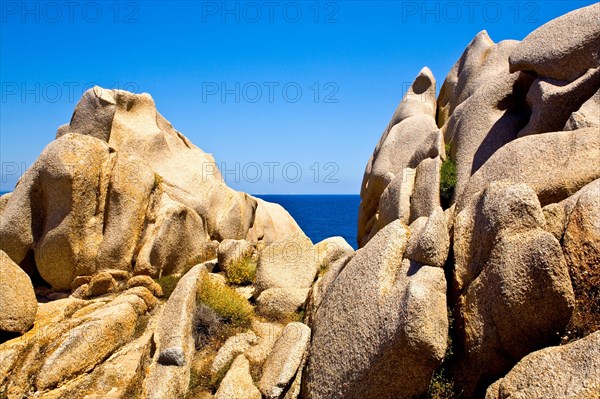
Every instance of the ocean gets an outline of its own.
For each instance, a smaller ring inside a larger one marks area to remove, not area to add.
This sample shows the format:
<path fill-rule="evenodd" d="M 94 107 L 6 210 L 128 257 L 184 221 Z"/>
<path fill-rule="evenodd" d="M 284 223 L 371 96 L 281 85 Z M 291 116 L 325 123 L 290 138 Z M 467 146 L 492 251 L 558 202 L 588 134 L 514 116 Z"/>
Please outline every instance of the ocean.
<path fill-rule="evenodd" d="M 355 250 L 357 247 L 356 238 L 358 215 L 358 209 L 360 201 L 360 195 L 255 195 L 264 200 L 282 205 L 292 216 L 310 239 L 315 243 L 332 236 L 342 236 Z"/>
<path fill-rule="evenodd" d="M 332 236 L 342 236 L 355 250 L 357 247 L 356 238 L 358 211 L 360 200 L 360 195 L 255 195 L 264 200 L 282 205 L 292 216 L 311 240 L 315 243 Z"/>

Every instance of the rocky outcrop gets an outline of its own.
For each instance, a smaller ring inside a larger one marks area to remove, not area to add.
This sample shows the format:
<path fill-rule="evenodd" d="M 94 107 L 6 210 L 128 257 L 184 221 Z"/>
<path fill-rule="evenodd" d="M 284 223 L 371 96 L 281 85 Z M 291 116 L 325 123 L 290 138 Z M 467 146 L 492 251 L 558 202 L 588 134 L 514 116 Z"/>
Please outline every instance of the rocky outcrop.
<path fill-rule="evenodd" d="M 446 290 L 443 269 L 420 265 L 403 257 L 411 232 L 399 221 L 395 221 L 384 228 L 363 248 L 358 251 L 335 279 L 314 316 L 312 341 L 303 383 L 303 396 L 312 399 L 339 397 L 350 398 L 378 397 L 383 398 L 410 397 L 426 393 L 430 378 L 445 354 L 448 323 L 446 312 Z"/>
<path fill-rule="evenodd" d="M 264 291 L 259 295 L 256 301 L 257 305 L 257 312 L 265 316 L 276 319 L 284 319 L 292 315 L 301 308 L 302 308 L 307 299 L 310 289 L 308 288 L 272 288 Z"/>
<path fill-rule="evenodd" d="M 37 302 L 33 287 L 29 276 L 4 253 L 0 250 L 0 331 L 14 333 L 24 333 L 33 325 L 37 309 Z"/>
<path fill-rule="evenodd" d="M 250 372 L 249 362 L 244 355 L 239 355 L 235 360 L 221 383 L 215 395 L 214 399 L 229 399 L 233 398 L 240 399 L 261 399 L 261 394 L 254 384 Z"/>
<path fill-rule="evenodd" d="M 317 263 L 320 269 L 329 267 L 333 263 L 339 259 L 354 252 L 353 248 L 349 245 L 343 237 L 337 236 L 325 239 L 315 245 L 315 250 L 317 258 Z"/>
<path fill-rule="evenodd" d="M 201 264 L 192 269 L 182 278 L 164 307 L 157 324 L 153 339 L 156 346 L 156 352 L 151 365 L 148 377 L 145 381 L 146 399 L 174 399 L 182 397 L 187 393 L 190 376 L 190 366 L 195 347 L 195 341 L 193 335 L 193 320 L 197 305 L 197 295 L 200 279 L 206 278 L 206 270 Z"/>
<path fill-rule="evenodd" d="M 357 252 L 340 237 L 332 237 L 314 245 L 283 208 L 226 187 L 212 157 L 193 145 L 158 113 L 150 96 L 93 88 L 85 93 L 71 119 L 22 178 L 12 194 L 0 197 L 0 398 L 74 399 L 191 398 L 343 399 L 438 397 L 484 398 L 594 398 L 598 396 L 600 294 L 600 123 L 599 117 L 600 62 L 599 4 L 567 14 L 537 29 L 523 40 L 494 43 L 485 30 L 476 35 L 449 73 L 436 100 L 434 75 L 425 67 L 420 71 L 385 129 L 366 168 L 361 189 Z"/>
<path fill-rule="evenodd" d="M 0 345 L 1 372 L 0 383 L 0 394 L 9 399 L 27 397 L 74 399 L 86 396 L 97 398 L 104 397 L 124 399 L 139 392 L 139 385 L 144 377 L 140 372 L 146 365 L 150 347 L 153 315 L 159 303 L 146 288 L 139 287 L 120 295 L 87 301 L 73 298 L 64 299 L 40 305 L 33 328 L 20 337 Z M 147 333 L 137 335 L 136 331 L 143 321 L 148 327 Z"/>
<path fill-rule="evenodd" d="M 402 206 L 394 195 L 384 195 L 387 187 L 394 187 L 397 192 L 403 181 L 406 168 L 415 169 L 425 158 L 434 158 L 443 153 L 442 140 L 439 130 L 435 122 L 435 79 L 429 68 L 424 68 L 418 75 L 399 105 L 376 147 L 366 168 L 361 189 L 361 202 L 359 210 L 358 241 L 360 248 L 382 228 L 402 214 Z M 399 182 L 393 182 L 398 179 L 403 179 Z"/>
<path fill-rule="evenodd" d="M 487 161 L 470 179 L 461 197 L 457 203 L 457 209 L 461 210 L 465 203 L 475 198 L 477 193 L 482 191 L 488 183 L 506 179 L 514 182 L 525 183 L 535 191 L 542 206 L 562 200 L 573 194 L 586 184 L 600 177 L 600 159 L 597 155 L 600 151 L 600 136 L 597 128 L 588 128 L 575 131 L 547 133 L 524 137 L 516 140 L 504 146 Z M 571 154 L 577 154 L 576 158 Z"/>
<path fill-rule="evenodd" d="M 299 369 L 309 344 L 311 336 L 311 329 L 303 323 L 293 322 L 287 325 L 281 333 L 263 367 L 262 376 L 258 385 L 260 390 L 266 399 L 276 399 L 282 397 L 286 390 L 289 384 L 300 370 Z"/>
<path fill-rule="evenodd" d="M 556 342 L 569 321 L 574 304 L 574 297 L 568 270 L 559 242 L 549 233 L 544 230 L 544 217 L 538 200 L 533 190 L 525 185 L 498 182 L 489 184 L 476 203 L 460 212 L 456 217 L 454 250 L 456 263 L 454 273 L 455 282 L 460 293 L 457 303 L 462 334 L 458 349 L 459 372 L 457 381 L 468 396 L 482 389 L 509 370 L 511 366 L 528 353 Z"/>
<path fill-rule="evenodd" d="M 258 296 L 261 292 L 270 288 L 310 288 L 313 283 L 318 270 L 317 259 L 316 252 L 310 239 L 303 234 L 295 234 L 284 239 L 273 243 L 261 251 L 259 258 L 256 277 L 256 289 L 255 296 Z"/>
<path fill-rule="evenodd" d="M 0 247 L 19 265 L 32 253 L 40 276 L 55 289 L 68 290 L 76 276 L 92 275 L 110 265 L 113 269 L 154 276 L 183 273 L 193 265 L 216 257 L 217 242 L 227 238 L 237 239 L 274 240 L 281 234 L 297 233 L 301 230 L 284 209 L 227 188 L 212 157 L 195 146 L 167 122 L 157 111 L 153 99 L 147 94 L 138 94 L 95 87 L 86 92 L 77 105 L 70 124 L 60 128 L 55 141 L 49 144 L 40 157 L 22 178 L 4 207 L 0 229 Z"/>
<path fill-rule="evenodd" d="M 484 30 L 476 35 L 447 75 L 436 102 L 431 108 L 419 107 L 420 115 L 433 108 L 441 139 L 436 148 L 447 150 L 423 157 L 423 148 L 411 145 L 421 137 L 415 132 L 402 142 L 403 133 L 418 130 L 423 134 L 429 131 L 416 116 L 393 118 L 377 145 L 364 173 L 358 231 L 359 251 L 351 262 L 336 264 L 334 272 L 317 280 L 307 303 L 307 320 L 313 323 L 313 344 L 304 383 L 308 397 L 410 397 L 400 390 L 392 394 L 363 386 L 394 390 L 392 381 L 402 381 L 402 372 L 388 375 L 373 366 L 375 355 L 359 355 L 371 344 L 372 353 L 398 345 L 396 353 L 402 353 L 401 338 L 373 345 L 375 333 L 342 323 L 347 312 L 376 331 L 380 330 L 370 318 L 391 306 L 379 300 L 376 310 L 360 303 L 361 315 L 346 307 L 331 308 L 343 283 L 352 288 L 355 281 L 369 281 L 353 267 L 387 224 L 410 224 L 411 235 L 395 268 L 405 264 L 433 266 L 446 269 L 449 303 L 454 315 L 452 356 L 431 386 L 439 386 L 442 373 L 450 378 L 457 396 L 481 397 L 491 382 L 506 374 L 519 360 L 544 347 L 590 335 L 598 330 L 599 299 L 597 293 L 600 244 L 598 240 L 598 184 L 600 176 L 600 120 L 598 114 L 600 30 L 597 23 L 600 7 L 596 4 L 571 12 L 539 28 L 520 42 L 508 40 L 495 44 Z M 356 303 L 370 287 L 369 282 L 346 293 L 347 303 Z M 385 265 L 385 249 L 379 248 L 370 255 Z M 497 397 L 519 397 L 518 390 L 505 390 Z M 349 367 L 341 353 L 357 355 Z M 329 362 L 342 366 L 328 374 Z M 382 374 L 382 380 L 375 384 L 371 373 Z M 402 245 L 403 240 L 395 237 L 389 245 Z M 337 337 L 327 335 L 324 331 L 335 330 Z M 363 374 L 357 364 L 368 364 Z M 431 281 L 426 286 L 431 290 L 436 285 Z M 346 275 L 354 270 L 352 282 Z M 524 391 L 523 398 L 536 391 Z M 455 196 L 447 202 L 452 189 Z M 399 298 L 394 306 L 403 306 Z M 406 328 L 405 320 L 397 328 Z M 398 108 L 407 109 L 412 102 Z M 382 274 L 372 270 L 370 276 Z M 347 331 L 360 330 L 354 335 Z"/>
<path fill-rule="evenodd" d="M 600 54 L 597 50 L 600 43 L 600 28 L 597 23 L 600 16 L 600 4 L 594 4 L 568 13 L 545 24 L 528 35 L 510 56 L 510 71 L 524 70 L 534 72 L 540 76 L 566 81 L 574 81 L 580 77 L 589 70 L 600 66 Z"/>
<path fill-rule="evenodd" d="M 600 331 L 579 340 L 563 346 L 550 347 L 531 353 L 520 361 L 507 375 L 490 386 L 487 390 L 485 399 L 502 399 L 551 398 L 555 399 L 586 398 L 596 398 L 600 392 Z"/>
<path fill-rule="evenodd" d="M 455 191 L 456 196 L 460 195 L 472 174 L 476 172 L 498 149 L 516 138 L 519 131 L 526 125 L 529 115 L 529 111 L 521 95 L 526 93 L 532 78 L 525 74 L 519 73 L 510 74 L 508 70 L 508 57 L 518 42 L 514 41 L 504 41 L 494 45 L 485 33 L 471 43 L 474 48 L 467 48 L 461 59 L 463 67 L 459 72 L 458 82 L 454 92 L 456 105 L 449 117 L 447 124 L 443 127 L 445 142 L 451 146 L 450 156 L 456 162 L 457 180 Z"/>

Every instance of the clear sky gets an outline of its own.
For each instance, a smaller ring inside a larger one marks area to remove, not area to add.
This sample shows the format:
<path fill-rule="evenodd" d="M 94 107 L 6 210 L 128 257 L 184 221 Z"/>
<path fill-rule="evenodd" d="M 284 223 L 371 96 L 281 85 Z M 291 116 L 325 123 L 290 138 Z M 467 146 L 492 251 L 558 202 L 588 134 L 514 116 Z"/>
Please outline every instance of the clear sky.
<path fill-rule="evenodd" d="M 230 186 L 252 193 L 358 193 L 365 164 L 402 95 L 422 66 L 429 66 L 440 84 L 474 34 L 486 28 L 493 40 L 520 39 L 545 22 L 594 1 L 262 1 L 226 2 L 198 1 L 60 1 L 26 2 L 1 0 L 0 33 L 0 155 L 2 166 L 0 191 L 12 191 L 20 171 L 31 165 L 54 136 L 58 126 L 68 122 L 81 93 L 93 85 L 151 93 L 160 112 L 180 131 L 202 149 L 214 155 Z"/>

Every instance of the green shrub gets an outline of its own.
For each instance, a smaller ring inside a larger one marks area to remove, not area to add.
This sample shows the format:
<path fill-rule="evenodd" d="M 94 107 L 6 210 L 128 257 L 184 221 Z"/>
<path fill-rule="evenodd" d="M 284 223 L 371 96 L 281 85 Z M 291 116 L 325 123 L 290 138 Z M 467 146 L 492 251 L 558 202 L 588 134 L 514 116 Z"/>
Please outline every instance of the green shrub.
<path fill-rule="evenodd" d="M 443 162 L 441 168 L 440 191 L 440 196 L 442 207 L 446 209 L 450 206 L 452 199 L 454 195 L 454 191 L 456 184 L 457 180 L 456 169 L 456 165 L 454 161 L 450 158 L 450 146 L 448 143 L 446 146 L 446 158 Z"/>
<path fill-rule="evenodd" d="M 228 283 L 236 285 L 247 285 L 254 282 L 256 275 L 257 264 L 255 259 L 251 256 L 243 256 L 227 264 L 226 272 L 226 279 Z"/>
<path fill-rule="evenodd" d="M 163 276 L 153 280 L 160 285 L 163 291 L 163 298 L 167 300 L 175 289 L 178 283 L 182 276 L 172 275 Z"/>
<path fill-rule="evenodd" d="M 454 384 L 452 380 L 448 379 L 445 375 L 444 370 L 439 370 L 434 373 L 430 385 L 428 395 L 428 399 L 451 399 L 455 398 L 454 391 Z"/>
<path fill-rule="evenodd" d="M 318 277 L 321 277 L 326 274 L 329 269 L 331 265 L 329 261 L 328 260 L 324 260 L 319 266 Z"/>
<path fill-rule="evenodd" d="M 232 288 L 216 281 L 205 275 L 199 285 L 198 296 L 198 301 L 206 305 L 215 311 L 218 316 L 226 323 L 228 323 L 235 327 L 250 327 L 254 313 L 253 308 L 247 300 Z"/>
<path fill-rule="evenodd" d="M 449 329 L 447 339 L 447 349 L 442 363 L 435 372 L 431 380 L 427 397 L 429 399 L 453 399 L 459 397 L 453 392 L 455 391 L 454 382 L 449 372 L 454 361 L 454 344 L 452 338 L 454 331 L 454 326 L 455 322 L 452 310 L 449 306 L 447 312 L 449 324 Z"/>

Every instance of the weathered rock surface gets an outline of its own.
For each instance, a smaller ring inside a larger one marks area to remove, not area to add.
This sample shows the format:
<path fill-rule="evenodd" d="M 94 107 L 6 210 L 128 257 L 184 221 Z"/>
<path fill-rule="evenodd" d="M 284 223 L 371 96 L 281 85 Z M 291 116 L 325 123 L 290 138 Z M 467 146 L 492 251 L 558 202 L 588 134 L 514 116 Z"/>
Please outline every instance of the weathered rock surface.
<path fill-rule="evenodd" d="M 572 282 L 576 300 L 576 304 L 573 316 L 567 329 L 580 336 L 591 333 L 600 329 L 600 271 L 600 179 L 585 187 L 576 194 L 573 208 L 568 214 L 568 220 L 562 242 L 562 246 Z"/>
<path fill-rule="evenodd" d="M 40 304 L 33 328 L 20 337 L 0 344 L 0 395 L 9 399 L 32 397 L 47 399 L 75 399 L 83 397 L 125 399 L 133 396 L 137 397 L 144 374 L 140 372 L 148 363 L 153 326 L 153 310 L 157 305 L 156 300 L 148 290 L 141 286 L 117 296 L 109 296 L 87 301 L 71 298 Z M 136 332 L 141 325 L 148 327 L 139 336 Z"/>
<path fill-rule="evenodd" d="M 534 81 L 527 94 L 527 101 L 532 111 L 528 124 L 519 133 L 519 137 L 528 135 L 562 130 L 573 113 L 579 110 L 593 95 L 600 87 L 600 67 L 588 70 L 589 71 L 573 82 L 556 81 L 548 78 L 539 78 Z M 587 125 L 586 121 L 579 124 Z M 599 111 L 595 111 L 597 116 Z"/>
<path fill-rule="evenodd" d="M 222 241 L 219 245 L 217 253 L 219 267 L 226 273 L 230 263 L 238 261 L 242 259 L 249 259 L 255 261 L 258 259 L 258 252 L 256 246 L 244 240 L 237 240 L 227 239 Z"/>
<path fill-rule="evenodd" d="M 521 73 L 510 74 L 508 70 L 508 56 L 518 43 L 514 41 L 503 41 L 488 48 L 471 61 L 476 65 L 465 71 L 464 84 L 460 85 L 463 79 L 459 74 L 459 84 L 455 90 L 455 96 L 462 86 L 457 104 L 444 128 L 445 143 L 451 143 L 451 157 L 456 163 L 457 173 L 456 196 L 460 195 L 471 176 L 499 149 L 516 138 L 518 133 L 527 123 L 530 112 L 523 98 L 533 78 Z"/>
<path fill-rule="evenodd" d="M 580 107 L 581 108 L 572 114 L 562 130 L 575 130 L 590 127 L 600 128 L 600 88 L 595 94 Z"/>
<path fill-rule="evenodd" d="M 192 334 L 193 319 L 197 306 L 197 294 L 199 282 L 202 278 L 208 278 L 206 270 L 203 265 L 197 265 L 182 277 L 166 304 L 158 320 L 153 339 L 156 346 L 156 352 L 150 368 L 148 376 L 145 381 L 145 397 L 149 399 L 173 399 L 184 397 L 187 392 L 189 383 L 191 362 L 195 348 L 194 338 Z"/>
<path fill-rule="evenodd" d="M 236 357 L 236 358 L 221 383 L 215 395 L 214 399 L 261 399 L 261 394 L 254 384 L 250 372 L 249 362 L 243 354 Z"/>
<path fill-rule="evenodd" d="M 423 159 L 435 157 L 441 153 L 442 141 L 439 130 L 435 122 L 436 105 L 435 100 L 435 79 L 429 68 L 424 68 L 418 75 L 395 112 L 388 126 L 385 130 L 368 163 L 365 172 L 361 189 L 361 203 L 359 211 L 358 242 L 361 247 L 379 230 L 392 220 L 383 219 L 375 223 L 375 218 L 379 219 L 380 200 L 385 189 L 396 178 L 401 175 L 405 168 L 416 168 Z"/>
<path fill-rule="evenodd" d="M 490 184 L 476 201 L 457 215 L 454 233 L 455 268 L 454 273 L 455 283 L 459 291 L 458 305 L 460 337 L 458 356 L 459 363 L 456 381 L 468 396 L 483 390 L 498 377 L 504 374 L 518 361 L 530 352 L 555 343 L 570 319 L 574 303 L 573 291 L 566 263 L 559 243 L 552 235 L 544 230 L 544 217 L 535 192 L 524 184 L 497 182 Z"/>
<path fill-rule="evenodd" d="M 28 275 L 3 252 L 0 250 L 0 331 L 16 333 L 23 333 L 33 326 L 37 310 L 37 301 L 31 281 Z"/>
<path fill-rule="evenodd" d="M 283 319 L 292 315 L 304 305 L 307 299 L 310 289 L 308 288 L 272 288 L 264 291 L 260 294 L 256 301 L 257 307 L 257 312 L 260 314 L 273 319 Z"/>
<path fill-rule="evenodd" d="M 258 385 L 260 390 L 266 399 L 276 399 L 281 397 L 288 385 L 296 375 L 301 363 L 310 343 L 311 335 L 311 329 L 304 324 L 297 322 L 293 322 L 286 325 L 280 336 L 275 343 L 272 350 L 264 364 L 261 378 Z"/>
<path fill-rule="evenodd" d="M 313 322 L 313 337 L 307 365 L 303 380 L 303 396 L 312 399 L 339 397 L 348 398 L 360 398 L 373 397 L 386 398 L 409 397 L 426 393 L 433 373 L 445 354 L 448 325 L 446 310 L 446 286 L 443 269 L 423 266 L 402 258 L 410 236 L 409 229 L 398 220 L 386 226 L 363 248 L 358 251 L 333 282 L 316 313 Z"/>
<path fill-rule="evenodd" d="M 335 236 L 323 240 L 315 245 L 315 250 L 317 258 L 317 263 L 320 268 L 327 267 L 339 259 L 355 251 L 353 249 L 342 236 Z"/>
<path fill-rule="evenodd" d="M 413 191 L 410 200 L 410 214 L 409 221 L 410 223 L 420 217 L 429 217 L 436 208 L 440 206 L 440 189 L 441 169 L 442 161 L 439 155 L 434 158 L 427 158 L 420 162 L 415 171 L 415 179 Z"/>
<path fill-rule="evenodd" d="M 487 390 L 485 399 L 520 399 L 537 398 L 574 399 L 597 398 L 600 393 L 600 331 L 581 339 L 563 346 L 550 347 L 531 353 L 520 361 L 507 375 L 490 386 Z"/>
<path fill-rule="evenodd" d="M 315 250 L 310 239 L 303 234 L 294 234 L 282 240 L 273 243 L 261 251 L 257 268 L 256 281 L 256 290 L 255 295 L 259 295 L 263 291 L 270 288 L 310 288 L 313 283 L 318 270 L 317 258 Z"/>
<path fill-rule="evenodd" d="M 8 202 L 12 195 L 12 193 L 6 193 L 8 194 L 1 195 L 0 198 L 0 219 L 4 210 Z"/>
<path fill-rule="evenodd" d="M 252 329 L 260 339 L 258 343 L 245 352 L 245 354 L 249 361 L 254 365 L 262 365 L 270 353 L 275 343 L 279 337 L 284 327 L 279 324 L 270 322 L 253 321 Z"/>
<path fill-rule="evenodd" d="M 529 186 L 535 191 L 542 206 L 563 200 L 576 192 L 586 184 L 600 177 L 600 131 L 595 128 L 588 128 L 575 131 L 547 133 L 523 137 L 508 143 L 493 155 L 469 180 L 457 204 L 457 211 L 461 210 L 469 200 L 476 197 L 476 193 L 482 191 L 489 182 L 507 179 L 516 182 L 523 182 Z M 577 157 L 572 156 L 577 153 Z"/>
<path fill-rule="evenodd" d="M 247 194 L 234 191 L 226 186 L 212 157 L 193 145 L 158 113 L 150 95 L 94 87 L 85 93 L 76 107 L 69 125 L 60 128 L 56 140 L 49 144 L 31 168 L 25 173 L 4 207 L 0 229 L 0 248 L 16 263 L 20 265 L 31 252 L 41 277 L 58 290 L 68 290 L 76 276 L 91 275 L 108 267 L 129 272 L 144 274 L 154 276 L 185 272 L 191 266 L 215 257 L 217 242 L 227 238 L 242 239 L 250 236 L 256 239 L 273 240 L 281 238 L 278 234 L 301 231 L 298 226 L 283 208 L 257 200 Z"/>
<path fill-rule="evenodd" d="M 450 245 L 450 240 L 445 216 L 441 207 L 437 207 L 431 214 L 423 226 L 413 231 L 408 243 L 406 251 L 406 258 L 413 260 L 422 264 L 439 267 L 443 267 L 448 256 L 448 252 Z"/>
<path fill-rule="evenodd" d="M 590 69 L 600 67 L 600 53 L 598 49 L 600 45 L 600 28 L 598 24 L 600 17 L 600 4 L 596 3 L 570 12 L 543 25 L 528 35 L 514 50 L 510 57 L 510 72 L 519 70 L 535 72 L 540 76 L 572 82 L 577 79 Z"/>
<path fill-rule="evenodd" d="M 343 269 L 355 255 L 356 251 L 332 263 L 322 276 L 317 279 L 312 288 L 309 294 L 306 305 L 306 320 L 307 324 L 312 326 L 313 324 L 316 313 L 328 291 L 331 286 Z"/>
<path fill-rule="evenodd" d="M 144 287 L 148 289 L 155 297 L 163 297 L 163 292 L 162 287 L 158 284 L 151 278 L 149 276 L 142 275 L 138 276 L 134 276 L 127 281 L 126 286 L 128 288 L 140 287 Z"/>
<path fill-rule="evenodd" d="M 218 373 L 227 366 L 240 355 L 246 352 L 250 347 L 258 342 L 258 338 L 254 332 L 250 331 L 249 332 L 241 333 L 235 335 L 229 338 L 220 348 L 211 365 L 211 371 L 214 375 Z"/>
<path fill-rule="evenodd" d="M 246 240 L 250 242 L 262 241 L 269 244 L 293 234 L 302 234 L 302 230 L 290 215 L 281 205 L 267 202 L 259 198 L 253 197 L 257 204 L 254 222 L 247 234 Z"/>

